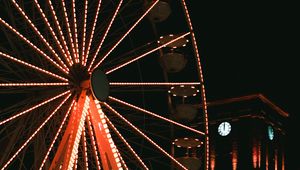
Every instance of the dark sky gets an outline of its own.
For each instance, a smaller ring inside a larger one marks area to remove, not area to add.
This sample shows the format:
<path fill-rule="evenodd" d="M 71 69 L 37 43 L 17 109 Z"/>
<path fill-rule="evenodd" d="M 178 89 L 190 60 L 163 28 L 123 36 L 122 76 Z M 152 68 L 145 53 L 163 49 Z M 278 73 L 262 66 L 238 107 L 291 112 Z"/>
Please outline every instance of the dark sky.
<path fill-rule="evenodd" d="M 190 4 L 193 22 L 200 46 L 202 57 L 202 63 L 205 75 L 207 94 L 209 100 L 245 95 L 253 93 L 262 93 L 290 114 L 288 130 L 288 148 L 291 155 L 299 151 L 297 143 L 300 144 L 299 140 L 295 138 L 294 134 L 299 134 L 297 125 L 300 118 L 297 98 L 299 93 L 299 79 L 298 62 L 299 53 L 296 49 L 297 41 L 299 46 L 299 39 L 296 38 L 296 13 L 293 7 L 296 4 L 278 3 L 274 1 L 266 2 L 256 2 L 252 1 L 244 2 L 213 2 L 209 4 L 193 1 L 194 4 Z M 296 158 L 290 157 L 289 162 L 291 168 L 296 166 Z"/>

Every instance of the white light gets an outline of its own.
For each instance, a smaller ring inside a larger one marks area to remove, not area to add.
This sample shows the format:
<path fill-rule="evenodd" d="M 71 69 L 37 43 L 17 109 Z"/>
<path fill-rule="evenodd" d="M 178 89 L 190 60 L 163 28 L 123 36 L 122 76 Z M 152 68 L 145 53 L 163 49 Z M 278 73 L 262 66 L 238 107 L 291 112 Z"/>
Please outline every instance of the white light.
<path fill-rule="evenodd" d="M 115 147 L 114 143 L 111 143 L 110 146 L 111 148 L 115 148 Z"/>
<path fill-rule="evenodd" d="M 23 148 L 27 146 L 27 145 L 44 126 L 53 116 L 62 106 L 68 99 L 71 95 L 70 93 L 56 108 L 46 119 L 34 132 L 16 152 L 6 163 L 2 168 L 2 170 L 4 170 L 17 156 L 23 149 Z"/>
<path fill-rule="evenodd" d="M 121 161 L 119 160 L 121 159 L 117 158 L 115 159 L 117 163 Z"/>
<path fill-rule="evenodd" d="M 0 51 L 0 55 L 4 57 L 14 61 L 15 62 L 19 63 L 31 68 L 39 71 L 49 75 L 55 77 L 64 81 L 68 81 L 69 80 L 53 73 L 43 69 L 34 65 L 28 63 L 24 61 L 20 60 L 5 53 L 1 52 Z M 1 22 L 1 17 L 0 20 Z"/>

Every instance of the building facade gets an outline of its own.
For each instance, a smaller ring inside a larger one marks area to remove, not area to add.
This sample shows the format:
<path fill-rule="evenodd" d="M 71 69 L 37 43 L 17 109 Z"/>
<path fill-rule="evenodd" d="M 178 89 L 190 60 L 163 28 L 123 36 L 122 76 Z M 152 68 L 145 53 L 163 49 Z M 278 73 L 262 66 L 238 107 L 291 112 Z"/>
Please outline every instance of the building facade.
<path fill-rule="evenodd" d="M 252 169 L 267 170 L 285 170 L 285 145 L 286 139 L 285 122 L 289 115 L 289 114 L 284 111 L 261 94 L 240 97 L 222 100 L 209 103 L 210 137 L 210 169 L 213 170 L 248 170 Z"/>

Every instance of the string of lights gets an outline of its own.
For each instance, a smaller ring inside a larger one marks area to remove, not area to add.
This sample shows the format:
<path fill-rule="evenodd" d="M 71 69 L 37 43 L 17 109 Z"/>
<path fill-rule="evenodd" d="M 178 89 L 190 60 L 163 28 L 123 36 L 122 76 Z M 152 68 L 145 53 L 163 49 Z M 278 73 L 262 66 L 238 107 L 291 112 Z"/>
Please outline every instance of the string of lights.
<path fill-rule="evenodd" d="M 65 73 L 67 74 L 68 72 L 68 70 L 67 70 L 62 67 L 47 55 L 40 49 L 30 41 L 26 38 L 19 32 L 10 25 L 5 21 L 1 18 L 0 19 L 0 23 L 2 23 L 7 28 L 14 33 L 21 39 L 26 42 L 26 43 L 40 54 L 46 59 L 60 70 Z"/>
<path fill-rule="evenodd" d="M 47 100 L 40 103 L 34 106 L 33 106 L 26 110 L 16 114 L 15 115 L 8 118 L 0 122 L 0 126 L 19 117 L 31 111 L 44 105 L 52 101 L 65 95 L 70 93 L 70 91 L 66 91 L 66 92 L 60 94 Z"/>
<path fill-rule="evenodd" d="M 17 156 L 27 145 L 36 135 L 45 125 L 53 116 L 61 107 L 69 98 L 71 95 L 70 93 L 56 108 L 46 119 L 34 132 L 22 145 L 15 153 L 4 165 L 1 169 L 2 170 L 6 169 L 9 165 Z"/>
<path fill-rule="evenodd" d="M 79 63 L 79 56 L 78 37 L 77 22 L 76 13 L 76 9 L 75 0 L 72 0 L 72 5 L 73 21 L 73 27 L 75 36 L 74 40 L 75 38 L 75 51 L 76 49 L 75 62 L 78 63 Z"/>
<path fill-rule="evenodd" d="M 190 127 L 186 126 L 182 124 L 169 119 L 161 116 L 152 112 L 146 110 L 131 104 L 116 98 L 109 96 L 109 99 L 120 104 L 127 106 L 134 109 L 145 113 L 160 119 L 168 122 L 181 127 L 188 130 L 192 131 L 201 135 L 205 135 L 205 133 Z"/>
<path fill-rule="evenodd" d="M 150 11 L 158 2 L 160 0 L 155 0 L 153 3 L 144 13 L 132 26 L 116 43 L 114 45 L 103 57 L 95 66 L 92 70 L 93 70 L 99 66 L 108 56 L 122 41 L 133 29 L 137 26 L 140 22 Z"/>
<path fill-rule="evenodd" d="M 172 40 L 157 47 L 147 52 L 136 57 L 135 58 L 128 61 L 107 71 L 106 74 L 110 74 L 110 73 L 115 71 L 125 66 L 142 58 L 162 48 L 163 48 L 169 44 L 170 44 L 190 34 L 190 32 L 188 32 Z"/>
<path fill-rule="evenodd" d="M 88 70 L 89 72 L 91 68 L 94 63 L 95 60 L 102 46 L 109 31 L 115 19 L 115 17 L 116 17 L 123 2 L 123 0 L 120 0 L 120 1 L 116 9 L 110 22 L 100 42 L 100 43 L 97 48 L 96 52 L 93 57 L 91 63 L 89 65 Z"/>
<path fill-rule="evenodd" d="M 99 0 L 97 8 L 95 17 L 93 23 L 92 29 L 90 37 L 88 41 L 87 51 L 84 58 L 85 58 L 84 62 L 84 66 L 86 66 L 86 65 L 89 55 L 90 50 L 94 35 L 94 33 L 97 23 L 99 13 L 101 5 L 102 0 Z"/>
<path fill-rule="evenodd" d="M 61 62 L 62 67 L 68 71 L 69 71 L 68 68 L 58 55 L 54 50 L 52 46 L 50 46 L 50 44 L 48 42 L 40 32 L 29 18 L 23 10 L 16 2 L 15 0 L 11 0 L 15 6 L 25 19 L 35 32 L 42 41 L 55 57 L 59 62 L 60 64 Z"/>
<path fill-rule="evenodd" d="M 75 61 L 76 56 L 75 47 L 72 34 L 70 26 L 69 19 L 65 4 L 65 0 L 61 0 L 61 2 L 62 4 L 64 17 L 67 29 L 68 37 L 70 42 L 73 55 L 72 58 L 73 56 L 73 61 Z"/>
<path fill-rule="evenodd" d="M 87 19 L 88 9 L 88 0 L 85 0 L 84 11 L 84 18 L 82 38 L 82 42 L 81 49 L 82 49 L 81 54 L 81 60 L 83 66 L 85 61 L 85 56 L 84 58 L 85 54 L 86 34 Z"/>
<path fill-rule="evenodd" d="M 139 134 L 143 137 L 149 142 L 162 152 L 162 153 L 168 157 L 175 163 L 183 169 L 185 170 L 189 170 L 186 168 L 172 156 L 163 149 L 156 143 L 152 140 L 146 135 L 131 123 L 119 113 L 111 107 L 111 106 L 104 102 L 105 103 L 103 103 L 105 107 L 106 107 L 113 113 L 121 119 L 128 125 L 132 128 Z"/>
<path fill-rule="evenodd" d="M 37 7 L 39 11 L 42 16 L 43 19 L 47 26 L 47 27 L 49 30 L 51 34 L 54 39 L 56 44 L 59 48 L 59 49 L 63 55 L 65 59 L 68 62 L 66 62 L 69 67 L 71 65 L 71 61 L 69 60 L 68 56 L 62 46 L 62 45 L 58 39 L 58 38 L 51 25 L 50 25 L 49 21 L 46 16 L 43 10 L 38 2 L 38 0 L 34 0 L 35 3 L 34 3 L 36 7 Z"/>
<path fill-rule="evenodd" d="M 139 162 L 145 170 L 148 170 L 149 169 L 142 160 L 136 153 L 130 145 L 126 140 L 117 129 L 109 119 L 105 116 L 105 118 L 108 124 L 111 128 L 118 136 L 127 147 L 134 156 Z"/>
<path fill-rule="evenodd" d="M 0 51 L 0 55 L 6 58 L 18 63 L 26 66 L 38 71 L 46 74 L 59 79 L 67 82 L 69 80 L 65 78 L 51 72 L 44 69 L 31 64 L 24 61 L 16 58 Z"/>
<path fill-rule="evenodd" d="M 48 0 L 48 4 L 49 4 L 51 10 L 50 10 L 55 22 L 56 27 L 57 27 L 60 38 L 62 41 L 64 48 L 64 49 L 67 53 L 68 59 L 66 59 L 70 62 L 67 62 L 71 65 L 73 65 L 73 63 L 71 55 L 69 49 L 67 45 L 67 43 L 63 34 L 62 29 L 58 20 L 56 13 L 52 4 L 51 0 Z"/>
<path fill-rule="evenodd" d="M 74 98 L 73 100 L 68 109 L 68 110 L 65 115 L 60 126 L 59 126 L 58 130 L 55 135 L 49 147 L 45 156 L 39 169 L 40 170 L 42 170 L 45 164 L 52 149 L 62 129 L 62 128 L 64 125 L 68 116 L 70 113 L 73 106 L 75 102 Z"/>

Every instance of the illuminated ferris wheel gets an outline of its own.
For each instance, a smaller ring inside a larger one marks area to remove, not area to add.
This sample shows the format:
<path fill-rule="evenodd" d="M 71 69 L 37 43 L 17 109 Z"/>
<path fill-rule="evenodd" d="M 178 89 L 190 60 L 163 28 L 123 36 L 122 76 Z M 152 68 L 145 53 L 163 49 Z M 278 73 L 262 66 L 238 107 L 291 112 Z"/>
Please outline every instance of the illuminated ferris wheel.
<path fill-rule="evenodd" d="M 0 166 L 1 170 L 8 169 L 164 169 L 208 169 L 209 157 L 208 119 L 204 84 L 197 45 L 188 9 L 185 0 L 95 0 L 66 0 L 55 1 L 23 0 L 0 1 L 0 101 Z"/>

